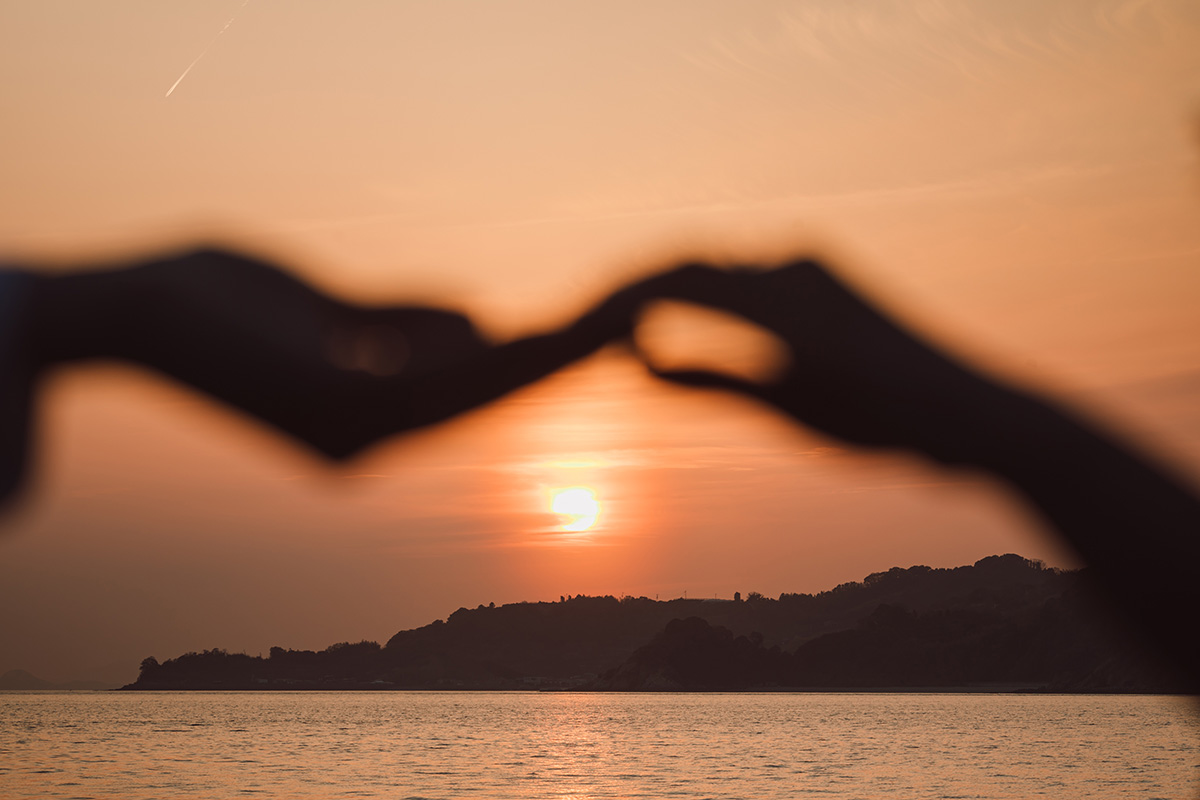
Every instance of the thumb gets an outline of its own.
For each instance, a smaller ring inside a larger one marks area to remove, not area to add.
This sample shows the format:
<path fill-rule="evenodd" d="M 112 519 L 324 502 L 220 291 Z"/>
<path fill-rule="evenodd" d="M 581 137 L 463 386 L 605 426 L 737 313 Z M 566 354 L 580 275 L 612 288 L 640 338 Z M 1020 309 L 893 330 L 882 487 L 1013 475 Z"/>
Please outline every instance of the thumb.
<path fill-rule="evenodd" d="M 649 371 L 657 377 L 670 382 L 695 388 L 724 390 L 751 396 L 772 403 L 772 387 L 756 383 L 725 374 L 701 370 L 663 370 L 647 364 Z"/>

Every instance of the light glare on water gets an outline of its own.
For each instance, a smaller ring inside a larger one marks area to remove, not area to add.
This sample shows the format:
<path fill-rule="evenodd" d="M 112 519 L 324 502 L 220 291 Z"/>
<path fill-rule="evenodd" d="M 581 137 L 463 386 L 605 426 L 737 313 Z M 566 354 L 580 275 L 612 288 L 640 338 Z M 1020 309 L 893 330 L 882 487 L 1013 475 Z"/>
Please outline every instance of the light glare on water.
<path fill-rule="evenodd" d="M 0 693 L 0 797 L 13 798 L 219 798 L 256 795 L 269 797 L 508 798 L 787 798 L 792 797 L 1017 798 L 1194 798 L 1200 789 L 1200 732 L 1193 699 L 1175 697 L 921 694 L 565 694 L 511 693 L 11 693 Z"/>

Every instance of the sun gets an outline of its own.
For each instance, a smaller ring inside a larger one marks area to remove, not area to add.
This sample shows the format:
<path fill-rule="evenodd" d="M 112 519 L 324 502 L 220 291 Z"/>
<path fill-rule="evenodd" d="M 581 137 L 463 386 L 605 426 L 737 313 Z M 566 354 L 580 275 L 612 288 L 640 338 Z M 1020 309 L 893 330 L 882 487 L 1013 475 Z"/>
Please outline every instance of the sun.
<path fill-rule="evenodd" d="M 584 485 L 551 490 L 551 510 L 565 518 L 561 526 L 562 530 L 575 532 L 588 530 L 595 525 L 601 510 L 601 504 L 596 498 L 594 490 Z"/>

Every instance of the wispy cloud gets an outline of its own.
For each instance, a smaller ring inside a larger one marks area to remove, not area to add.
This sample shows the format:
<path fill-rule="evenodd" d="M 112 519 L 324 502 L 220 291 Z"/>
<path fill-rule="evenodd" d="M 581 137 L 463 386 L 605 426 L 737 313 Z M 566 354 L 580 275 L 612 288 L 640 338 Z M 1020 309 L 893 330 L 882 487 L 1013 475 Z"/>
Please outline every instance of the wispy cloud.
<path fill-rule="evenodd" d="M 851 80 L 855 70 L 870 66 L 872 82 L 909 71 L 931 68 L 947 70 L 975 82 L 1000 80 L 1012 64 L 1055 66 L 1069 65 L 1093 48 L 1119 37 L 1137 37 L 1142 41 L 1173 38 L 1183 28 L 1196 28 L 1196 13 L 1188 8 L 1188 0 L 1104 0 L 1080 5 L 1051 1 L 1025 4 L 984 2 L 947 3 L 940 0 L 895 0 L 866 4 L 819 0 L 815 2 L 780 4 L 775 20 L 732 30 L 710 39 L 707 48 L 683 54 L 689 62 L 710 70 L 759 77 L 783 77 L 805 62 L 833 73 L 839 81 Z"/>

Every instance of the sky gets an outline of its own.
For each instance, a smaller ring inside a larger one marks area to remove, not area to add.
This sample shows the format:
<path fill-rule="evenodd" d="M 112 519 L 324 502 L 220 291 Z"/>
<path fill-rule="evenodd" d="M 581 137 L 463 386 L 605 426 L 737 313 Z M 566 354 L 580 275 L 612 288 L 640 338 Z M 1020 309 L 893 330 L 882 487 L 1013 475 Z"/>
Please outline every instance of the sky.
<path fill-rule="evenodd" d="M 1076 406 L 1200 483 L 1200 9 L 1192 0 L 743 0 L 417 2 L 282 0 L 0 0 L 0 258 L 57 271 L 204 238 L 267 254 L 328 291 L 359 302 L 426 301 L 464 310 L 497 340 L 557 326 L 623 283 L 694 255 L 748 263 L 820 251 L 870 297 L 949 350 Z M 0 671 L 21 667 L 49 679 L 133 680 L 139 660 L 216 647 L 253 653 L 387 637 L 466 607 L 585 594 L 705 597 L 821 590 L 897 565 L 957 566 L 1003 551 L 1072 565 L 1042 522 L 984 475 L 935 469 L 914 456 L 854 452 L 745 401 L 658 385 L 625 352 L 611 349 L 447 426 L 388 442 L 336 471 L 178 386 L 126 366 L 98 365 L 61 372 L 44 387 L 37 477 L 20 508 L 0 519 Z M 640 336 L 694 357 L 723 349 L 721 324 L 676 317 L 649 324 Z M 601 505 L 591 529 L 570 533 L 550 507 L 553 490 L 587 485 Z"/>

